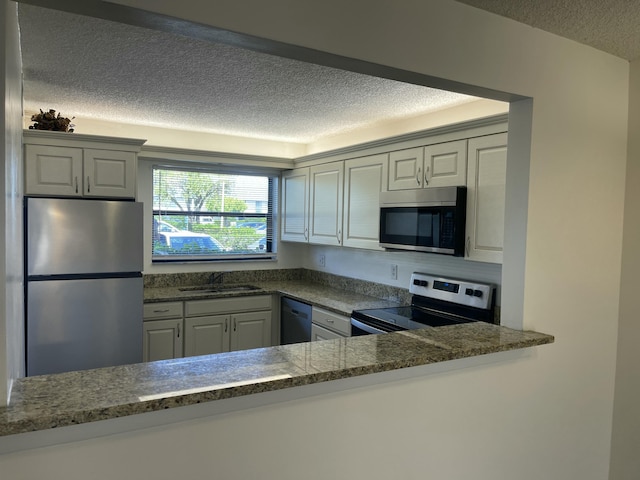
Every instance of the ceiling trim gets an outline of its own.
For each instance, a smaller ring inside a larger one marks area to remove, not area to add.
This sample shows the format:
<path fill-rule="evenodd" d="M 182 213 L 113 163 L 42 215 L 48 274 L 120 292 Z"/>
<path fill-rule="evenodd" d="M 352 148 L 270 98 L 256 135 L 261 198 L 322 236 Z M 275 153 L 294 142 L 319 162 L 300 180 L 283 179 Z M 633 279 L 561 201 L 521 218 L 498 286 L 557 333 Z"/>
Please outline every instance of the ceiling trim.
<path fill-rule="evenodd" d="M 212 165 L 220 165 L 262 167 L 277 169 L 290 169 L 295 167 L 293 159 L 260 156 L 256 155 L 240 154 L 200 150 L 185 149 L 168 147 L 154 146 L 143 146 L 138 156 L 139 159 L 143 159 L 167 161 L 185 161 L 197 163 L 206 163 Z"/>
<path fill-rule="evenodd" d="M 414 132 L 350 146 L 296 158 L 295 162 L 296 166 L 313 163 L 319 160 L 325 160 L 329 158 L 333 161 L 351 158 L 356 154 L 360 156 L 375 154 L 389 151 L 389 146 L 402 144 L 401 149 L 454 140 L 454 138 L 446 138 L 464 131 L 466 136 L 481 136 L 504 131 L 509 119 L 508 114 L 500 114 L 487 117 Z M 428 137 L 429 141 L 424 141 Z M 500 127 L 496 129 L 491 127 Z"/>

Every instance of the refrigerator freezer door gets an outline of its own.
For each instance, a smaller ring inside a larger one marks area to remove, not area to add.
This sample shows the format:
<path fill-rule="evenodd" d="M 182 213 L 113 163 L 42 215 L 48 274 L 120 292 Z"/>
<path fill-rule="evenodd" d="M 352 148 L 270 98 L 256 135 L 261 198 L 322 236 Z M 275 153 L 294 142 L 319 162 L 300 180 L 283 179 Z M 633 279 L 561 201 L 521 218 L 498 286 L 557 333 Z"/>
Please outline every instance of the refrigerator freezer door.
<path fill-rule="evenodd" d="M 142 235 L 143 215 L 141 203 L 126 201 L 28 198 L 26 206 L 27 222 L 27 276 L 42 275 L 97 274 L 123 272 L 141 272 L 143 267 L 143 244 Z"/>
<path fill-rule="evenodd" d="M 27 288 L 27 375 L 31 376 L 142 362 L 143 279 L 139 278 L 130 278 L 36 281 L 29 282 Z"/>

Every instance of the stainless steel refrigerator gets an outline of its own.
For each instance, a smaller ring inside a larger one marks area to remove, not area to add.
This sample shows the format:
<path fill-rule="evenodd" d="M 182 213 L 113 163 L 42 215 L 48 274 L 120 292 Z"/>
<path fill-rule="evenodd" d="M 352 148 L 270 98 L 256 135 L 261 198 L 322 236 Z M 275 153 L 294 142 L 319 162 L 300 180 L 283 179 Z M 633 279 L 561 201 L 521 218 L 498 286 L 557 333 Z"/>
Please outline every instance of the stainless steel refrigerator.
<path fill-rule="evenodd" d="M 143 216 L 141 203 L 131 201 L 36 198 L 25 198 L 25 255 L 26 277 L 25 298 L 26 320 L 26 367 L 28 376 L 56 373 L 142 362 L 143 283 L 142 278 L 143 251 L 142 228 Z"/>

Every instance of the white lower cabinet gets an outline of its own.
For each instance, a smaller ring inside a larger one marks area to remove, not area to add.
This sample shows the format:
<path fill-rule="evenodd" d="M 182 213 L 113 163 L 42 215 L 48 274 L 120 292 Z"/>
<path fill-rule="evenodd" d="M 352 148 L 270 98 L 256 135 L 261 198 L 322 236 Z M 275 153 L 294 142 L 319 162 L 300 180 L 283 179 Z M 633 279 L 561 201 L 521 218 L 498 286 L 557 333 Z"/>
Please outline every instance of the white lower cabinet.
<path fill-rule="evenodd" d="M 213 354 L 231 351 L 271 346 L 272 300 L 270 295 L 255 296 L 235 297 L 175 302 L 152 303 L 144 305 L 143 340 L 143 361 L 151 361 L 190 356 Z"/>
<path fill-rule="evenodd" d="M 311 330 L 311 341 L 317 341 L 333 339 L 340 338 L 344 338 L 345 336 L 325 328 L 312 323 Z"/>
<path fill-rule="evenodd" d="M 185 318 L 185 339 L 184 352 L 185 356 L 203 355 L 227 352 L 230 350 L 229 337 L 230 339 L 229 324 L 229 315 L 213 315 L 209 316 Z"/>
<path fill-rule="evenodd" d="M 342 315 L 314 306 L 312 309 L 312 328 L 311 333 L 312 341 L 349 337 L 351 333 L 350 317 Z"/>
<path fill-rule="evenodd" d="M 195 300 L 185 302 L 185 317 L 184 352 L 185 356 L 211 354 L 237 350 L 265 347 L 271 345 L 271 324 L 272 320 L 271 303 L 271 295 L 259 296 L 235 297 L 220 299 Z"/>
<path fill-rule="evenodd" d="M 182 342 L 183 334 L 183 302 L 168 302 L 164 303 L 144 304 L 143 339 L 143 361 L 147 362 L 182 357 L 183 355 L 183 346 Z"/>

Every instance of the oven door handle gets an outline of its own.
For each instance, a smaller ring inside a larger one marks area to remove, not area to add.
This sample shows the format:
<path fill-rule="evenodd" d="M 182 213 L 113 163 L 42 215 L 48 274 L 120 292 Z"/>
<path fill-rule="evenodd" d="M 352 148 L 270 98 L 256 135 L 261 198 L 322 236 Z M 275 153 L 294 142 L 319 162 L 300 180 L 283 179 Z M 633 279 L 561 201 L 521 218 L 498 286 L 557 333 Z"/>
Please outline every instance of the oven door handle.
<path fill-rule="evenodd" d="M 364 331 L 371 334 L 387 333 L 385 330 L 379 329 L 367 324 L 353 318 L 351 318 L 351 325 L 355 326 L 355 327 Z"/>

